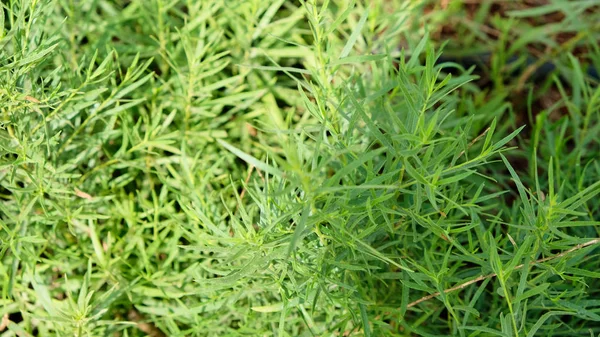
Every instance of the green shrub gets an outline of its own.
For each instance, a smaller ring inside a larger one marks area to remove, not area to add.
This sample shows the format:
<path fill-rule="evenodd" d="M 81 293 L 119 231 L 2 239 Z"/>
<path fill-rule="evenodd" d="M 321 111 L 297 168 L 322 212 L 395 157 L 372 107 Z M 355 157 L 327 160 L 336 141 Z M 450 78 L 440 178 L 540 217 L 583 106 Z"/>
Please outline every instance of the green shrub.
<path fill-rule="evenodd" d="M 489 92 L 477 86 L 471 69 L 454 71 L 455 64 L 437 62 L 442 52 L 419 26 L 420 3 L 377 1 L 367 4 L 344 1 L 302 2 L 282 1 L 59 1 L 13 0 L 2 4 L 0 43 L 0 226 L 1 324 L 4 335 L 109 336 L 277 336 L 588 335 L 600 332 L 598 269 L 600 167 L 597 161 L 600 88 L 583 70 L 586 62 L 571 56 L 561 59 L 559 70 L 570 75 L 567 83 L 549 79 L 563 96 L 555 106 L 531 117 L 528 127 L 509 102 L 507 86 L 497 86 Z M 557 120 L 549 117 L 559 108 L 568 111 Z M 522 97 L 531 105 L 534 89 Z M 597 45 L 589 54 L 600 61 Z"/>

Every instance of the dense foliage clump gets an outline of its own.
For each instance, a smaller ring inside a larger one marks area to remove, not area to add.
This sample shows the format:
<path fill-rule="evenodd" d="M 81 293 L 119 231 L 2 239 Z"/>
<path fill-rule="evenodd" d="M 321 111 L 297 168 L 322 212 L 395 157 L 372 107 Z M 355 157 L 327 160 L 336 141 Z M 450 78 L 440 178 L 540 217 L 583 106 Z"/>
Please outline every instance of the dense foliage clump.
<path fill-rule="evenodd" d="M 594 1 L 555 1 L 535 6 L 488 1 L 477 4 L 442 1 L 271 1 L 101 0 L 87 1 L 11 0 L 0 3 L 0 332 L 4 336 L 489 336 L 592 336 L 600 333 L 600 221 L 600 164 L 599 13 Z"/>

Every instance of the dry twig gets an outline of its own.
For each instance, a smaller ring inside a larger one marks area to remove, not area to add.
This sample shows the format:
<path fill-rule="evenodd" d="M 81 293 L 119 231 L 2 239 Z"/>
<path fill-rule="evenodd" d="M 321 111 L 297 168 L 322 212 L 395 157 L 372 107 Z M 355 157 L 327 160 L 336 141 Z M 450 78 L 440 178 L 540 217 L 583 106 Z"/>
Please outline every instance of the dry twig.
<path fill-rule="evenodd" d="M 490 129 L 490 127 L 488 127 L 484 132 L 479 135 L 468 144 L 467 149 L 469 149 L 479 140 L 487 134 L 487 133 Z M 461 155 L 464 155 L 465 151 L 465 150 L 462 150 L 459 155 L 457 159 L 463 156 Z"/>
<path fill-rule="evenodd" d="M 600 238 L 597 238 L 578 245 L 568 250 L 558 254 L 548 257 L 531 262 L 529 265 L 532 265 L 549 261 L 557 259 L 566 255 L 570 253 L 592 245 L 600 243 Z M 482 275 L 474 279 L 445 290 L 442 292 L 445 294 L 451 293 L 464 288 L 472 284 L 491 278 L 496 277 L 496 273 L 492 273 L 487 275 Z M 435 292 L 435 293 L 425 296 L 419 299 L 408 304 L 407 308 L 413 307 L 423 302 L 441 295 L 441 292 Z M 512 271 L 521 269 L 526 265 L 522 264 L 517 266 Z"/>

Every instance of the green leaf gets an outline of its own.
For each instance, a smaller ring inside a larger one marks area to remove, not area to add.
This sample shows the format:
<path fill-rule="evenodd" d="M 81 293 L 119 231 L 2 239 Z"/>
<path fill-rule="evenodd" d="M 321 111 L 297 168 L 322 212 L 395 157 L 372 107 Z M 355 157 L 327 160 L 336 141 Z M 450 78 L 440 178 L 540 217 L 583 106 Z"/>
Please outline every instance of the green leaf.
<path fill-rule="evenodd" d="M 363 331 L 366 337 L 370 337 L 371 335 L 371 328 L 370 328 L 368 316 L 365 305 L 361 303 L 359 303 L 359 307 L 363 324 Z"/>
<path fill-rule="evenodd" d="M 283 177 L 286 175 L 282 171 L 259 160 L 252 156 L 247 154 L 225 141 L 221 139 L 217 139 L 217 142 L 235 155 L 249 164 L 263 171 L 279 177 Z"/>
<path fill-rule="evenodd" d="M 543 293 L 547 290 L 550 285 L 549 283 L 543 283 L 539 285 L 538 285 L 531 289 L 527 291 L 526 291 L 521 295 L 516 297 L 514 300 L 515 303 L 519 302 L 531 297 L 539 295 Z"/>
<path fill-rule="evenodd" d="M 344 57 L 329 63 L 330 66 L 344 65 L 351 64 L 356 64 L 374 61 L 377 61 L 385 59 L 388 56 L 384 54 L 376 54 L 374 55 L 364 55 Z"/>
<path fill-rule="evenodd" d="M 499 149 L 514 138 L 514 137 L 522 131 L 525 126 L 522 126 L 507 136 L 503 138 L 492 146 L 492 151 L 495 151 Z"/>
<path fill-rule="evenodd" d="M 527 337 L 532 337 L 536 336 L 536 332 L 541 328 L 548 319 L 553 316 L 566 315 L 575 315 L 574 313 L 566 311 L 553 311 L 545 313 L 541 316 L 528 332 Z"/>
<path fill-rule="evenodd" d="M 348 56 L 359 37 L 368 17 L 369 13 L 368 7 L 363 13 L 359 21 L 352 32 L 341 53 L 338 59 L 340 60 Z"/>

